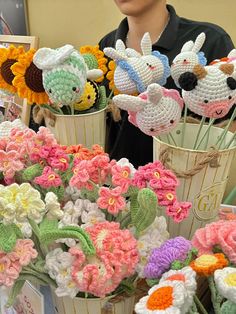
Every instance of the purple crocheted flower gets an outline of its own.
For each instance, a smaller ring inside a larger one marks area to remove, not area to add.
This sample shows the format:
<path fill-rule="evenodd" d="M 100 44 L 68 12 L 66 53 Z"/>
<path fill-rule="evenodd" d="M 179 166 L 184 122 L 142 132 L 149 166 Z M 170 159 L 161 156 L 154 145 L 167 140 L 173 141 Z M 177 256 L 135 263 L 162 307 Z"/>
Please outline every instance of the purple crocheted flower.
<path fill-rule="evenodd" d="M 170 269 L 171 263 L 178 260 L 183 262 L 187 257 L 188 252 L 192 247 L 191 242 L 180 236 L 175 238 L 168 240 L 162 245 L 160 247 L 153 250 L 149 258 L 149 260 L 144 270 L 144 275 L 145 273 L 146 278 L 152 278 L 152 279 L 161 277 L 162 274 Z"/>

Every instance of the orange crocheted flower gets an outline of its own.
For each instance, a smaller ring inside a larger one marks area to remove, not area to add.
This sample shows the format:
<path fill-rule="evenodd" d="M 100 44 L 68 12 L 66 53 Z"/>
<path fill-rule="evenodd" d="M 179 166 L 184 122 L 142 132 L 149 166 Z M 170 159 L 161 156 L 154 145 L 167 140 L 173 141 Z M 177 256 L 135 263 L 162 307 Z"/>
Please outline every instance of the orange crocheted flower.
<path fill-rule="evenodd" d="M 38 69 L 33 62 L 33 57 L 36 51 L 35 49 L 30 49 L 29 51 L 20 57 L 18 61 L 13 65 L 11 69 L 15 76 L 14 81 L 13 79 L 13 84 L 17 90 L 18 94 L 21 98 L 26 98 L 30 104 L 35 103 L 39 105 L 48 103 L 48 97 L 43 86 L 42 77 L 42 70 Z"/>
<path fill-rule="evenodd" d="M 173 287 L 169 286 L 164 286 L 166 287 L 162 287 L 154 291 L 149 297 L 146 305 L 148 310 L 153 310 L 151 311 L 160 310 L 164 310 L 172 306 L 173 302 Z"/>
<path fill-rule="evenodd" d="M 13 86 L 14 73 L 12 71 L 12 65 L 13 65 L 18 61 L 19 57 L 25 53 L 23 46 L 16 47 L 12 45 L 8 48 L 0 48 L 0 89 L 2 89 L 8 92 L 12 93 L 16 93 L 17 90 L 15 86 Z"/>
<path fill-rule="evenodd" d="M 97 144 L 93 145 L 91 150 L 90 150 L 81 144 L 78 145 L 73 145 L 66 147 L 62 147 L 64 148 L 66 153 L 69 154 L 73 154 L 75 158 L 77 158 L 81 160 L 89 160 L 98 155 L 107 155 L 102 147 Z"/>
<path fill-rule="evenodd" d="M 95 81 L 98 82 L 102 82 L 104 78 L 104 76 L 107 72 L 107 70 L 108 70 L 106 65 L 107 63 L 107 59 L 104 55 L 103 51 L 100 50 L 98 45 L 94 46 L 87 46 L 89 45 L 80 47 L 80 53 L 82 54 L 89 69 L 96 68 L 102 70 L 103 74 L 103 76 L 102 76 Z M 91 68 L 90 66 L 91 63 Z"/>
<path fill-rule="evenodd" d="M 228 265 L 228 261 L 223 253 L 217 253 L 215 254 L 204 254 L 199 257 L 190 263 L 190 266 L 198 275 L 203 276 L 211 276 L 215 271 L 215 270 L 224 268 Z"/>

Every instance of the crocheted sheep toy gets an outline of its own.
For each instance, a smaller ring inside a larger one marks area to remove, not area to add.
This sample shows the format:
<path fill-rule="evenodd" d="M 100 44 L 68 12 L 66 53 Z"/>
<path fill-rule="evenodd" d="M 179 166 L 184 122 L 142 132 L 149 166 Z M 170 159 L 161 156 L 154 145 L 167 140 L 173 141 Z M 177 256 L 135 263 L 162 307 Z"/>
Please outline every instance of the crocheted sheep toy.
<path fill-rule="evenodd" d="M 188 71 L 192 71 L 194 66 L 198 64 L 204 66 L 207 64 L 207 60 L 204 55 L 204 53 L 200 51 L 204 43 L 206 38 L 205 33 L 202 33 L 197 36 L 195 42 L 191 41 L 186 42 L 183 46 L 180 53 L 175 57 L 172 63 L 171 68 L 171 75 L 177 87 L 180 87 L 178 81 L 179 78 L 181 74 Z"/>
<path fill-rule="evenodd" d="M 34 62 L 37 67 L 42 70 L 43 80 L 43 84 L 51 102 L 60 106 L 67 105 L 72 105 L 78 102 L 82 94 L 83 94 L 87 78 L 93 80 L 103 75 L 102 71 L 98 69 L 88 70 L 87 66 L 83 58 L 79 52 L 75 50 L 73 46 L 69 45 L 66 45 L 58 49 L 42 48 L 37 51 L 34 56 Z"/>
<path fill-rule="evenodd" d="M 109 57 L 115 61 L 117 65 L 114 74 L 114 83 L 116 87 L 121 93 L 130 94 L 134 94 L 141 93 L 145 91 L 148 85 L 152 83 L 157 83 L 161 85 L 165 85 L 166 81 L 170 74 L 170 69 L 167 56 L 161 54 L 157 51 L 152 51 L 152 44 L 151 39 L 149 33 L 145 33 L 141 41 L 142 55 L 133 49 L 127 48 L 126 50 L 124 43 L 119 39 L 116 43 L 116 49 L 110 47 L 104 48 L 104 53 Z"/>
<path fill-rule="evenodd" d="M 236 81 L 234 77 L 235 66 L 231 63 L 224 63 L 217 65 L 203 66 L 199 64 L 194 66 L 193 70 L 185 72 L 180 75 L 178 82 L 180 86 L 183 90 L 182 95 L 184 102 L 190 110 L 199 115 L 216 119 L 224 117 L 235 103 L 236 99 Z"/>
<path fill-rule="evenodd" d="M 149 85 L 146 92 L 143 93 L 138 96 L 134 96 L 121 94 L 113 97 L 114 103 L 120 108 L 128 111 L 129 115 L 129 121 L 136 126 L 143 132 L 148 135 L 153 136 L 170 132 L 176 125 L 179 121 L 181 116 L 181 112 L 183 107 L 183 103 L 182 99 L 179 94 L 177 90 L 169 90 L 162 87 L 158 84 L 154 83 Z"/>

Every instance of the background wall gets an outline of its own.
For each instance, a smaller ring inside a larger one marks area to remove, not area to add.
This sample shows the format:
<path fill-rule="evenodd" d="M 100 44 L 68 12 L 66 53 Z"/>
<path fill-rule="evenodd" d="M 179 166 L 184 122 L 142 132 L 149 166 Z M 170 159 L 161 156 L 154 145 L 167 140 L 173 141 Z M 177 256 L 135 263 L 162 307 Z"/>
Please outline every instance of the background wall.
<path fill-rule="evenodd" d="M 57 47 L 66 43 L 70 43 L 77 47 L 87 44 L 96 44 L 103 35 L 116 28 L 122 18 L 122 16 L 116 7 L 113 0 L 28 0 L 28 9 L 30 33 L 40 38 L 40 46 L 44 46 Z M 169 0 L 168 2 L 174 5 L 179 15 L 192 19 L 203 21 L 209 21 L 217 24 L 221 26 L 229 33 L 236 44 L 236 24 L 235 20 L 236 4 L 236 0 Z"/>

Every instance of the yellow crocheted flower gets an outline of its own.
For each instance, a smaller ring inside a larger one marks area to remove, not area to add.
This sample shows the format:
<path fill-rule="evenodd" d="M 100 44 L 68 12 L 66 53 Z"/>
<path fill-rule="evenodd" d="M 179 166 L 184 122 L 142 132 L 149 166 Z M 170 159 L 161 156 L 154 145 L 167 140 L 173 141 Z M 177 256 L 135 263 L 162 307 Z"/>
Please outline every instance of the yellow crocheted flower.
<path fill-rule="evenodd" d="M 84 92 L 81 97 L 79 101 L 79 102 L 74 105 L 75 110 L 82 111 L 87 110 L 94 106 L 96 103 L 98 99 L 99 93 L 97 84 L 95 82 L 88 80 L 86 83 L 85 87 Z"/>
<path fill-rule="evenodd" d="M 103 76 L 102 76 L 95 81 L 97 82 L 102 82 L 104 78 L 104 76 L 107 72 L 107 70 L 108 70 L 106 65 L 107 63 L 107 59 L 104 55 L 103 51 L 100 50 L 98 45 L 92 46 L 87 46 L 89 45 L 80 47 L 80 52 L 83 56 L 87 65 L 88 65 L 89 69 L 96 68 L 102 70 L 103 74 Z M 91 63 L 91 68 L 90 66 Z"/>
<path fill-rule="evenodd" d="M 203 276 L 211 276 L 217 269 L 221 269 L 227 266 L 228 265 L 228 261 L 223 253 L 217 253 L 215 254 L 204 254 L 199 257 L 190 263 L 190 265 L 192 268 L 198 275 Z"/>
<path fill-rule="evenodd" d="M 107 74 L 106 77 L 109 82 L 109 88 L 112 92 L 113 89 L 113 94 L 116 95 L 120 93 L 120 91 L 115 87 L 114 80 L 114 74 L 116 66 L 116 64 L 112 59 L 108 64 L 108 69 L 109 69 Z"/>
<path fill-rule="evenodd" d="M 8 48 L 0 48 L 0 89 L 2 89 L 8 92 L 12 93 L 16 93 L 17 89 L 16 88 L 12 83 L 14 78 L 14 73 L 13 73 L 11 68 L 13 64 L 14 64 L 18 61 L 19 57 L 25 53 L 23 46 L 16 47 L 12 45 Z"/>
<path fill-rule="evenodd" d="M 42 77 L 42 70 L 38 69 L 33 62 L 33 57 L 36 51 L 35 49 L 30 49 L 29 51 L 20 57 L 18 61 L 11 67 L 13 74 L 14 72 L 15 77 L 13 81 L 13 84 L 17 90 L 18 94 L 21 98 L 26 98 L 30 104 L 35 103 L 39 105 L 48 103 L 48 97 L 43 86 Z"/>

